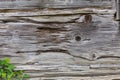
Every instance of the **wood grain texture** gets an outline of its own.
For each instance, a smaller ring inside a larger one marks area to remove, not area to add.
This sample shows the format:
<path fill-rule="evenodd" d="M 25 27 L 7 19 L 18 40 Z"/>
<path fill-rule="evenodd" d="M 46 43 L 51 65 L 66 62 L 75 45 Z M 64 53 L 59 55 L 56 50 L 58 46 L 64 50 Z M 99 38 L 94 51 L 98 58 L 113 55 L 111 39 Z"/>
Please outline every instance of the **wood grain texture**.
<path fill-rule="evenodd" d="M 95 8 L 88 7 L 90 8 L 83 7 L 85 8 L 69 9 L 38 9 L 35 7 L 33 7 L 37 9 L 32 9 L 32 8 L 24 10 L 25 8 L 18 7 L 22 9 L 13 9 L 13 8 L 9 10 L 5 7 L 6 10 L 2 9 L 0 11 L 0 59 L 7 57 L 11 58 L 12 63 L 16 65 L 16 70 L 26 70 L 24 71 L 32 76 L 29 80 L 119 80 L 120 78 L 120 53 L 119 55 L 120 49 L 120 32 L 119 28 L 120 23 L 115 21 L 113 15 L 115 11 L 111 9 L 104 8 L 104 6 Z M 34 1 L 30 0 L 31 5 L 38 3 L 37 0 L 33 3 L 32 2 Z M 5 1 L 1 1 L 1 4 L 5 2 L 9 2 L 4 0 Z M 20 1 L 21 3 L 21 0 L 17 0 Z M 89 0 L 85 0 L 88 1 L 89 3 Z"/>
<path fill-rule="evenodd" d="M 87 0 L 0 0 L 0 9 L 24 9 L 39 8 L 68 8 L 83 7 L 99 7 L 101 6 L 105 8 L 110 8 L 112 5 L 112 0 L 93 0 L 95 1 Z"/>
<path fill-rule="evenodd" d="M 109 79 L 119 79 L 119 77 L 115 77 L 120 74 L 119 68 L 120 70 L 119 47 L 120 49 L 119 42 L 119 32 L 118 28 L 119 28 L 118 23 L 113 21 L 113 19 L 112 15 L 91 14 L 92 18 L 92 22 L 86 21 L 85 18 L 86 14 L 84 15 L 79 14 L 75 15 L 77 19 L 72 18 L 73 22 L 66 21 L 66 18 L 69 18 L 70 21 L 72 19 L 68 17 L 72 15 L 68 14 L 70 15 L 65 15 L 63 19 L 61 15 L 54 16 L 57 17 L 55 18 L 59 17 L 58 22 L 61 17 L 63 21 L 59 23 L 53 22 L 46 23 L 42 23 L 38 21 L 29 20 L 19 16 L 19 15 L 15 17 L 13 16 L 1 18 L 0 29 L 0 38 L 1 42 L 0 43 L 1 59 L 6 57 L 10 57 L 12 61 L 16 66 L 16 70 L 24 70 L 31 75 L 32 79 L 40 80 L 41 79 L 51 79 L 51 77 L 55 80 L 63 78 L 66 80 L 70 78 L 72 80 L 76 79 L 77 80 L 82 79 L 82 77 L 85 77 L 85 80 L 91 80 L 93 75 L 94 77 L 99 76 L 99 78 L 97 79 L 102 79 L 100 76 L 107 76 L 107 78 L 105 77 L 104 80 Z M 82 37 L 80 41 L 76 40 L 76 36 Z M 109 78 L 108 77 L 112 75 L 114 76 Z M 26 16 L 25 16 L 25 18 L 30 18 Z M 54 78 L 57 76 L 59 78 Z M 31 18 L 29 19 L 32 19 L 32 15 Z M 49 17 L 51 16 L 50 14 Z M 65 21 L 66 23 L 63 22 Z"/>

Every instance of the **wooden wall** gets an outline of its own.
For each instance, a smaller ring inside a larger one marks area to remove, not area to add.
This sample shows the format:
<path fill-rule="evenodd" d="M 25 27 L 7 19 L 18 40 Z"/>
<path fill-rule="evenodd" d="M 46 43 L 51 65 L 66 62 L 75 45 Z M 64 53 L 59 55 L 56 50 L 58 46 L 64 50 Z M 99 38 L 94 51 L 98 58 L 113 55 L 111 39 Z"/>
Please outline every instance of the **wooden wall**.
<path fill-rule="evenodd" d="M 41 2 L 38 0 L 15 0 L 9 1 L 11 0 L 0 0 L 0 9 L 1 7 L 0 14 L 0 58 L 2 59 L 8 56 L 12 61 L 12 63 L 16 65 L 16 70 L 26 70 L 24 71 L 32 76 L 29 80 L 120 80 L 120 34 L 119 27 L 120 23 L 115 21 L 113 15 L 115 12 L 112 8 L 111 10 L 112 5 L 105 5 L 110 3 L 111 4 L 110 0 L 97 0 L 98 2 L 91 0 L 79 0 L 84 3 L 91 4 L 95 3 L 101 5 L 101 1 L 104 5 L 105 6 L 89 7 L 87 6 L 79 8 L 69 9 L 38 9 L 38 7 Z M 43 2 L 46 4 L 48 3 Z"/>

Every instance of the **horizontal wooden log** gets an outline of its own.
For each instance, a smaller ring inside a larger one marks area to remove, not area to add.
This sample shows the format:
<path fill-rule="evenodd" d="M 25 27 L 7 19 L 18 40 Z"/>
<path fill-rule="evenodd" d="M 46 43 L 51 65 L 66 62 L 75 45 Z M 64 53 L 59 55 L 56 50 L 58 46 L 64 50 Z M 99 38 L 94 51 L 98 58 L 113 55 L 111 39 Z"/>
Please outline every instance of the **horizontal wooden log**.
<path fill-rule="evenodd" d="M 110 0 L 99 0 L 93 1 L 87 0 L 83 1 L 85 0 L 70 0 L 72 1 L 66 0 L 61 0 L 63 1 L 59 0 L 23 0 L 25 1 L 21 0 L 17 0 L 11 1 L 12 0 L 7 0 L 3 1 L 5 0 L 0 0 L 0 9 L 24 9 L 39 8 L 69 8 L 73 7 L 71 8 L 80 7 L 96 7 L 94 6 L 99 7 L 108 8 L 112 6 L 112 1 Z"/>
<path fill-rule="evenodd" d="M 25 10 L 8 10 L 4 12 L 5 11 L 1 11 L 0 14 L 0 21 L 3 22 L 7 23 L 8 22 L 20 22 L 22 21 L 36 23 L 43 23 L 47 22 L 45 23 L 52 22 L 60 22 L 58 23 L 63 22 L 81 22 L 83 21 L 82 18 L 83 15 L 92 14 L 92 15 L 95 14 L 103 15 L 101 14 L 108 15 L 112 15 L 116 12 L 115 11 L 110 9 L 106 9 L 102 10 L 103 9 L 89 8 L 84 8 L 80 9 L 76 9 L 62 10 L 38 10 L 39 9 L 34 10 L 30 11 L 32 10 L 23 11 Z"/>
<path fill-rule="evenodd" d="M 35 71 L 43 72 L 41 71 L 45 72 L 46 70 L 46 72 L 50 71 L 51 72 L 56 72 L 54 71 L 59 72 L 64 71 L 68 72 L 73 71 L 86 71 L 97 70 L 95 71 L 100 70 L 105 70 L 105 69 L 109 71 L 112 70 L 120 70 L 120 64 L 109 64 L 111 63 L 107 64 L 103 63 L 104 64 L 99 64 L 95 63 L 97 64 L 90 64 L 89 66 L 87 65 L 82 64 L 80 65 L 74 64 L 76 65 L 59 65 L 61 64 L 55 65 L 50 64 L 52 65 L 48 64 L 50 65 L 20 65 L 16 66 L 16 70 L 24 70 L 28 72 L 37 72 Z"/>
<path fill-rule="evenodd" d="M 93 80 L 91 79 L 98 80 L 119 80 L 120 79 L 119 75 L 112 75 L 108 76 L 100 76 L 94 77 L 96 76 L 92 77 L 94 76 L 90 77 L 48 77 L 34 78 L 29 79 L 31 80 L 35 79 L 33 80 L 40 80 L 38 79 L 45 80 L 43 79 L 52 80 L 62 79 L 67 80 L 83 80 L 81 79 L 86 80 Z"/>
<path fill-rule="evenodd" d="M 35 10 L 31 11 L 31 10 L 26 11 L 22 10 L 24 11 L 20 10 L 12 10 L 4 11 L 0 11 L 0 17 L 3 17 L 1 18 L 6 17 L 27 17 L 42 16 L 58 16 L 69 15 L 73 15 L 84 14 L 82 15 L 89 14 L 111 14 L 112 15 L 116 12 L 113 10 L 109 9 L 105 9 L 97 8 L 99 9 L 95 8 L 83 8 L 81 9 L 76 9 L 62 10 L 48 10 L 50 9 L 46 10 L 37 10 L 39 9 Z"/>
<path fill-rule="evenodd" d="M 36 77 L 56 77 L 57 76 L 57 77 L 71 77 L 72 76 L 72 77 L 92 77 L 92 76 L 109 76 L 109 75 L 119 75 L 120 73 L 119 71 L 115 71 L 115 70 L 114 71 L 106 71 L 105 69 L 104 71 L 99 71 L 97 70 L 96 72 L 94 69 L 93 71 L 88 71 L 88 72 L 85 72 L 83 71 L 83 72 L 78 72 L 76 71 L 75 73 L 73 70 L 72 72 L 46 72 L 45 73 L 43 72 L 38 74 L 38 73 L 32 73 L 30 74 L 31 75 L 31 77 L 35 77 L 36 78 Z M 105 72 L 104 72 L 105 71 Z"/>

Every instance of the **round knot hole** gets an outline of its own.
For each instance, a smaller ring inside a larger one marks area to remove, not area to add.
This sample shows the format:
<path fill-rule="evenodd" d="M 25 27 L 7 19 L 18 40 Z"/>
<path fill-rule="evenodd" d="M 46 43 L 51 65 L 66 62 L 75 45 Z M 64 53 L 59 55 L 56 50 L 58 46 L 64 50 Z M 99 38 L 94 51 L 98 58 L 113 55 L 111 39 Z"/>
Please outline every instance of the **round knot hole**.
<path fill-rule="evenodd" d="M 80 36 L 76 36 L 75 39 L 76 41 L 80 41 L 81 39 L 81 37 Z"/>

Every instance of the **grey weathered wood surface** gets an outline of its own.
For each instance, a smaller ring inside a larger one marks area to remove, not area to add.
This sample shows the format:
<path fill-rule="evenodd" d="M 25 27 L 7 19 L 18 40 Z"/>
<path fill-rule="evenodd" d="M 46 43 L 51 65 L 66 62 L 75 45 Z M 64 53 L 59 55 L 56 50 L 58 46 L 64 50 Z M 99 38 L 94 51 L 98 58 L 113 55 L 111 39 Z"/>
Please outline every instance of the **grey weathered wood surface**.
<path fill-rule="evenodd" d="M 107 8 L 111 7 L 112 3 L 112 0 L 0 0 L 0 9 L 24 9 L 39 8 L 46 8 L 44 7 L 49 8 L 67 8 L 82 7 L 97 7 L 104 6 L 102 7 Z"/>
<path fill-rule="evenodd" d="M 119 80 L 120 78 L 120 32 L 119 28 L 120 23 L 115 21 L 114 20 L 113 14 L 115 13 L 113 9 L 108 8 L 104 8 L 104 6 L 99 7 L 95 8 L 91 7 L 87 8 L 86 7 L 77 9 L 36 9 L 31 9 L 28 5 L 27 10 L 22 10 L 26 8 L 24 6 L 24 8 L 20 6 L 21 9 L 8 10 L 8 7 L 3 7 L 7 10 L 1 9 L 0 12 L 0 58 L 2 59 L 6 57 L 10 57 L 12 61 L 16 66 L 16 70 L 25 70 L 25 72 L 30 74 L 31 76 L 30 80 Z M 30 5 L 36 5 L 37 1 L 38 0 L 33 0 L 36 1 Z M 32 2 L 34 2 L 30 0 L 30 4 Z M 0 1 L 4 3 L 6 1 Z M 22 1 L 23 0 L 19 0 L 17 1 Z M 81 36 L 81 41 L 80 39 Z"/>
<path fill-rule="evenodd" d="M 116 13 L 117 11 L 116 16 L 116 20 L 119 20 L 120 22 L 120 0 L 117 0 L 116 2 L 117 6 L 117 10 Z"/>

